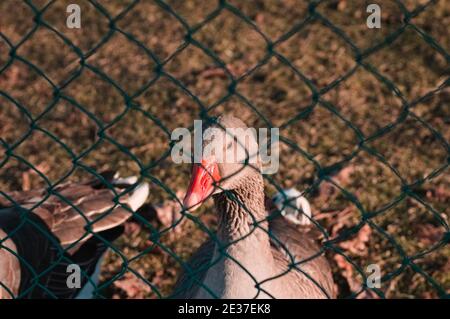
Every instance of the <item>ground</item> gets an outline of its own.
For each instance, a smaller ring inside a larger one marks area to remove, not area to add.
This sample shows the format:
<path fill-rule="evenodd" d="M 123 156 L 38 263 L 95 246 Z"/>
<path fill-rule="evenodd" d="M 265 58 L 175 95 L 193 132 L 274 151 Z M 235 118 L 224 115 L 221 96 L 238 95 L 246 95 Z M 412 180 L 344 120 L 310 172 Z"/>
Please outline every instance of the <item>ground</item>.
<path fill-rule="evenodd" d="M 367 266 L 374 263 L 380 266 L 383 278 L 379 292 L 387 298 L 431 298 L 450 294 L 450 249 L 448 245 L 450 188 L 449 168 L 450 64 L 450 4 L 445 1 L 338 0 L 313 2 L 288 0 L 278 1 L 54 1 L 7 1 L 0 4 L 0 191 L 28 189 L 67 180 L 93 178 L 92 172 L 117 169 L 122 175 L 137 174 L 152 185 L 149 203 L 162 203 L 187 187 L 190 165 L 175 164 L 167 155 L 170 150 L 170 132 L 177 127 L 192 127 L 194 119 L 226 113 L 234 114 L 253 127 L 279 127 L 282 138 L 280 146 L 280 171 L 266 178 L 266 193 L 273 196 L 277 188 L 295 187 L 304 192 L 311 204 L 314 216 L 323 231 L 322 241 L 332 243 L 327 252 L 341 298 L 355 296 L 360 289 Z M 167 227 L 156 217 L 144 227 L 129 222 L 125 235 L 115 242 L 103 265 L 101 297 L 134 298 L 168 296 L 181 268 L 180 262 L 185 261 L 208 236 L 193 220 Z M 67 29 L 66 24 L 66 5 L 78 2 L 82 7 L 82 29 Z M 382 10 L 381 29 L 367 29 L 366 5 L 377 2 Z M 217 221 L 209 203 L 193 216 L 213 230 Z M 376 297 L 375 293 L 364 291 L 359 297 Z"/>

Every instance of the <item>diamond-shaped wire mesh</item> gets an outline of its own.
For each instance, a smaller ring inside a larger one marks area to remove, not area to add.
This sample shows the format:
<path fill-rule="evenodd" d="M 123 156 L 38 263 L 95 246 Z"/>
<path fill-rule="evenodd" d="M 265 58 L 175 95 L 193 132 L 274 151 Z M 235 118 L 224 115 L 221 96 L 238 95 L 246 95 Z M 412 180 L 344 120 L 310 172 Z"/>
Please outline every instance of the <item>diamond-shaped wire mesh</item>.
<path fill-rule="evenodd" d="M 450 21 L 449 4 L 444 1 L 378 1 L 382 10 L 382 29 L 366 28 L 366 0 L 312 1 L 109 1 L 78 1 L 82 11 L 82 29 L 66 28 L 66 6 L 77 1 L 6 1 L 0 3 L 0 193 L 3 199 L 18 207 L 9 192 L 44 187 L 47 194 L 20 215 L 20 224 L 15 231 L 28 227 L 47 236 L 57 251 L 46 269 L 34 269 L 4 244 L 12 234 L 1 240 L 1 247 L 16 255 L 31 270 L 33 284 L 15 298 L 23 298 L 36 288 L 47 289 L 39 279 L 56 268 L 72 262 L 55 240 L 32 215 L 51 196 L 56 196 L 83 215 L 83 210 L 57 191 L 61 184 L 90 177 L 103 181 L 102 170 L 120 171 L 124 175 L 135 174 L 151 184 L 149 200 L 153 204 L 177 199 L 177 192 L 188 183 L 189 167 L 171 162 L 171 131 L 179 126 L 191 128 L 195 119 L 208 121 L 223 113 L 234 114 L 252 127 L 280 128 L 280 171 L 265 177 L 267 195 L 286 187 L 298 187 L 312 204 L 316 228 L 321 232 L 321 253 L 330 259 L 339 297 L 448 297 L 450 290 L 449 263 L 449 161 L 450 45 L 447 28 Z M 91 231 L 97 219 L 87 224 L 86 231 L 103 241 L 110 249 L 103 263 L 101 281 L 93 294 L 97 297 L 168 297 L 181 267 L 194 278 L 197 270 L 187 268 L 186 260 L 215 229 L 218 218 L 206 209 L 199 214 L 184 212 L 182 220 L 165 225 L 157 219 L 144 218 L 145 213 L 135 212 L 123 235 L 113 243 Z M 368 288 L 366 267 L 373 262 L 382 266 L 382 288 Z M 119 194 L 112 188 L 116 206 L 129 190 Z M 47 291 L 49 297 L 57 298 L 53 292 Z"/>

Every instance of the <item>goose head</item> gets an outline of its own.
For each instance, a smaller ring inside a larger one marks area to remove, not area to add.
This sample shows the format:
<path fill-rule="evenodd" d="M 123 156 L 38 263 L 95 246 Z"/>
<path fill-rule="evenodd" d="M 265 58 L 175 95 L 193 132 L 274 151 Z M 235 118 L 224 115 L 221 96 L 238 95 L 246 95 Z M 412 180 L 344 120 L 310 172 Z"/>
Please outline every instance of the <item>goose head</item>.
<path fill-rule="evenodd" d="M 202 129 L 202 145 L 201 160 L 193 164 L 190 183 L 184 201 L 184 206 L 188 209 L 192 211 L 200 206 L 200 204 L 212 195 L 218 194 L 226 190 L 232 190 L 237 188 L 243 184 L 249 177 L 261 174 L 261 163 L 258 151 L 258 144 L 256 138 L 256 131 L 247 127 L 244 122 L 237 118 L 230 115 L 223 115 L 216 119 L 215 122 Z"/>

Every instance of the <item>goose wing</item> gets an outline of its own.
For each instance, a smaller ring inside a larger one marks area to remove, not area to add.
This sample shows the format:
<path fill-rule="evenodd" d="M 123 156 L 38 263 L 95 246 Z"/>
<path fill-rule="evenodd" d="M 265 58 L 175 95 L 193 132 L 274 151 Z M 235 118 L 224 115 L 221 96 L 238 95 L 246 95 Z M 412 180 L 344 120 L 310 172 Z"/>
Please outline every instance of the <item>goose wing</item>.
<path fill-rule="evenodd" d="M 183 270 L 180 275 L 176 283 L 172 294 L 172 298 L 183 299 L 191 299 L 195 297 L 204 279 L 207 272 L 211 265 L 210 264 L 213 257 L 215 244 L 212 240 L 208 240 L 203 244 L 201 245 L 199 249 L 195 252 L 187 263 L 189 271 Z"/>
<path fill-rule="evenodd" d="M 287 266 L 291 263 L 293 257 L 298 268 L 308 274 L 311 278 L 303 275 L 301 271 L 296 270 L 292 273 L 298 280 L 302 281 L 301 286 L 305 289 L 309 288 L 317 292 L 318 296 L 323 297 L 335 298 L 335 289 L 330 266 L 319 246 L 317 242 L 320 233 L 316 228 L 309 226 L 296 226 L 280 216 L 271 220 L 269 225 L 273 254 L 281 271 L 285 271 Z"/>
<path fill-rule="evenodd" d="M 127 220 L 145 201 L 149 192 L 148 183 L 141 183 L 131 190 L 132 185 L 117 185 L 111 190 L 98 182 L 90 181 L 82 184 L 68 183 L 56 187 L 50 195 L 45 189 L 22 192 L 11 192 L 0 198 L 0 298 L 6 295 L 17 295 L 17 292 L 30 291 L 26 296 L 35 297 L 48 296 L 48 290 L 58 297 L 73 297 L 77 290 L 66 291 L 66 266 L 73 263 L 77 264 L 89 275 L 93 270 L 91 266 L 95 265 L 107 248 L 105 243 L 92 235 L 101 232 L 101 238 L 112 241 L 122 233 L 117 227 Z M 36 275 L 46 273 L 38 279 L 40 283 L 45 282 L 45 289 L 36 289 Z M 74 244 L 70 253 L 62 248 Z M 130 188 L 124 191 L 121 187 L 126 186 Z M 49 266 L 53 267 L 52 271 L 47 271 Z M 130 184 L 136 184 L 134 178 Z M 16 255 L 21 256 L 20 262 Z M 20 288 L 16 285 L 20 281 Z M 127 182 L 131 180 L 120 180 Z"/>
<path fill-rule="evenodd" d="M 46 189 L 36 190 L 25 192 L 15 192 L 7 193 L 7 197 L 0 198 L 0 207 L 11 209 L 17 206 L 17 214 L 21 210 L 29 210 L 43 221 L 53 235 L 57 237 L 62 246 L 70 245 L 78 241 L 83 242 L 90 238 L 92 234 L 113 228 L 123 223 L 132 215 L 132 211 L 140 207 L 145 201 L 149 192 L 148 183 L 141 183 L 133 191 L 125 191 L 117 187 L 107 188 L 94 182 L 90 181 L 82 184 L 69 183 L 58 186 L 49 195 Z"/>
<path fill-rule="evenodd" d="M 19 260 L 12 254 L 17 252 L 16 247 L 14 243 L 11 239 L 7 238 L 7 234 L 0 229 L 0 295 L 0 299 L 8 299 L 12 298 L 18 294 L 21 276 L 20 271 L 20 267 Z"/>

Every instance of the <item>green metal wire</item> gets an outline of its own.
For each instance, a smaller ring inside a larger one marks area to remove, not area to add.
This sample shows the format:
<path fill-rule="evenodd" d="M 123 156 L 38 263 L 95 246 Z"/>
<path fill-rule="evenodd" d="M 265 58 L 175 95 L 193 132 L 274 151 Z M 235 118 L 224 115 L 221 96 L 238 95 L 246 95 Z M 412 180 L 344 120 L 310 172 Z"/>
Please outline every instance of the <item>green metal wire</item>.
<path fill-rule="evenodd" d="M 147 253 L 157 246 L 180 263 L 187 275 L 195 279 L 206 267 L 211 267 L 217 260 L 197 269 L 191 269 L 175 252 L 160 241 L 161 236 L 177 225 L 159 231 L 139 215 L 134 216 L 149 227 L 154 244 L 130 260 L 109 242 L 92 232 L 92 226 L 96 221 L 89 222 L 80 209 L 57 192 L 56 187 L 68 179 L 75 169 L 81 168 L 102 181 L 106 182 L 98 172 L 82 163 L 82 159 L 106 140 L 138 165 L 141 175 L 166 191 L 173 198 L 177 198 L 172 189 L 151 173 L 164 160 L 170 156 L 171 148 L 151 163 L 143 163 L 127 148 L 108 135 L 107 130 L 117 124 L 131 111 L 137 111 L 161 129 L 170 141 L 170 131 L 157 116 L 142 109 L 135 100 L 157 81 L 164 78 L 180 89 L 197 104 L 199 117 L 207 122 L 212 120 L 211 111 L 231 98 L 236 98 L 254 111 L 269 128 L 274 126 L 269 118 L 265 117 L 254 104 L 236 90 L 239 83 L 247 78 L 274 58 L 287 67 L 308 86 L 313 101 L 300 113 L 285 119 L 280 128 L 288 127 L 303 119 L 316 109 L 321 108 L 331 112 L 337 120 L 343 122 L 355 135 L 358 141 L 357 148 L 339 162 L 329 166 L 322 166 L 312 155 L 288 138 L 280 136 L 280 141 L 297 152 L 315 167 L 315 180 L 305 194 L 310 192 L 324 182 L 330 183 L 340 191 L 342 196 L 356 206 L 360 215 L 359 223 L 332 240 L 325 228 L 312 219 L 313 224 L 323 233 L 325 239 L 319 252 L 307 260 L 298 261 L 287 249 L 283 247 L 290 260 L 290 266 L 283 275 L 294 269 L 302 272 L 300 265 L 329 251 L 342 256 L 364 280 L 361 289 L 348 297 L 356 297 L 368 288 L 381 297 L 385 296 L 379 289 L 366 287 L 366 273 L 338 246 L 339 242 L 346 240 L 366 225 L 392 245 L 403 261 L 398 269 L 384 275 L 381 280 L 387 282 L 398 276 L 408 268 L 420 275 L 444 298 L 449 296 L 443 287 L 434 279 L 420 268 L 418 260 L 450 243 L 450 228 L 441 215 L 414 192 L 415 188 L 444 173 L 450 163 L 450 146 L 444 137 L 426 121 L 414 112 L 414 107 L 449 86 L 450 78 L 428 93 L 412 101 L 408 101 L 394 83 L 380 73 L 375 66 L 369 63 L 368 57 L 391 44 L 407 30 L 413 31 L 450 63 L 450 54 L 430 35 L 411 21 L 437 2 L 432 0 L 409 11 L 400 0 L 395 0 L 403 15 L 403 22 L 398 28 L 385 37 L 383 41 L 363 50 L 358 47 L 344 31 L 315 9 L 324 1 L 309 1 L 308 15 L 283 34 L 273 41 L 242 11 L 225 0 L 219 0 L 215 9 L 197 24 L 191 25 L 167 3 L 161 0 L 154 1 L 161 9 L 179 22 L 184 30 L 184 40 L 174 52 L 162 61 L 149 47 L 118 26 L 118 22 L 141 1 L 131 1 L 117 16 L 112 16 L 102 4 L 93 0 L 88 1 L 108 22 L 108 32 L 86 53 L 62 33 L 44 20 L 43 16 L 57 1 L 50 1 L 40 9 L 31 0 L 25 0 L 26 5 L 32 10 L 34 25 L 15 46 L 0 29 L 0 37 L 9 47 L 9 59 L 0 70 L 0 75 L 8 70 L 14 61 L 20 61 L 32 69 L 52 87 L 54 97 L 41 114 L 35 117 L 27 108 L 5 91 L 0 90 L 0 95 L 13 104 L 29 123 L 29 129 L 21 138 L 11 144 L 1 139 L 0 147 L 6 156 L 0 163 L 0 169 L 12 160 L 17 160 L 40 176 L 45 183 L 48 191 L 47 196 L 22 215 L 22 223 L 16 228 L 17 232 L 24 223 L 31 222 L 26 216 L 53 194 L 72 207 L 87 220 L 86 235 L 91 234 L 107 244 L 122 260 L 122 268 L 117 274 L 96 288 L 95 297 L 103 298 L 101 291 L 123 275 L 128 270 L 150 286 L 157 297 L 164 297 L 157 287 L 132 268 L 131 262 Z M 365 135 L 332 104 L 322 96 L 350 77 L 358 70 L 369 72 L 395 95 L 402 103 L 402 109 L 397 119 L 369 136 Z M 279 46 L 311 24 L 319 22 L 350 47 L 356 65 L 334 81 L 320 88 L 286 57 L 279 50 Z M 426 176 L 410 183 L 379 153 L 368 144 L 392 131 L 408 118 L 414 118 L 440 142 L 447 152 L 447 163 Z M 260 35 L 266 43 L 265 55 L 250 69 L 238 77 L 234 76 L 225 63 L 216 53 L 194 37 L 197 32 L 225 12 L 230 13 Z M 378 211 L 367 211 L 356 196 L 335 182 L 332 176 L 362 152 L 377 159 L 401 180 L 401 194 Z M 372 218 L 384 213 L 406 198 L 412 198 L 422 205 L 446 231 L 441 240 L 421 253 L 409 256 L 390 234 L 373 222 Z M 129 92 L 99 68 L 89 63 L 88 58 L 96 54 L 118 32 L 140 48 L 156 65 L 153 70 L 154 76 L 134 92 Z M 227 93 L 213 105 L 206 105 L 178 79 L 165 69 L 167 65 L 189 46 L 196 47 L 209 57 L 218 68 L 222 69 L 229 83 Z M 78 58 L 78 67 L 59 85 L 55 84 L 44 71 L 18 53 L 20 47 L 32 39 L 33 34 L 40 29 L 46 29 L 58 37 Z M 39 124 L 39 120 L 52 111 L 60 101 L 65 101 L 83 113 L 96 124 L 98 140 L 78 155 L 73 152 L 69 146 Z M 88 70 L 119 91 L 126 108 L 106 124 L 81 104 L 63 92 L 64 88 Z M 16 153 L 17 148 L 37 130 L 63 147 L 72 160 L 72 168 L 56 182 L 52 182 L 25 158 Z M 38 279 L 54 268 L 53 264 L 43 273 L 36 273 L 24 259 L 3 245 L 6 238 L 0 241 L 0 248 L 5 249 L 16 255 L 33 273 L 35 284 L 21 295 L 13 298 L 20 298 L 36 286 L 45 290 Z M 219 250 L 229 258 L 213 232 L 204 225 L 198 218 L 185 211 L 183 217 L 189 219 L 219 244 Z M 110 186 L 115 195 L 115 204 L 120 205 L 119 200 L 125 193 L 119 194 Z M 265 181 L 279 189 L 281 188 L 268 175 Z M 252 277 L 258 290 L 264 292 L 261 283 Z M 14 202 L 5 192 L 0 191 L 0 195 Z M 257 229 L 262 221 L 254 221 Z M 62 251 L 58 262 L 65 258 Z M 12 294 L 6 286 L 0 283 L 3 288 Z M 36 225 L 37 231 L 46 232 Z M 209 287 L 203 287 L 213 295 Z M 279 276 L 264 281 L 271 281 Z M 303 274 L 313 280 L 307 273 Z M 82 238 L 71 246 L 80 242 Z"/>

